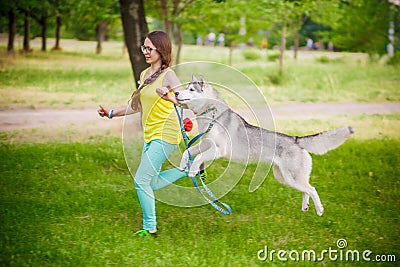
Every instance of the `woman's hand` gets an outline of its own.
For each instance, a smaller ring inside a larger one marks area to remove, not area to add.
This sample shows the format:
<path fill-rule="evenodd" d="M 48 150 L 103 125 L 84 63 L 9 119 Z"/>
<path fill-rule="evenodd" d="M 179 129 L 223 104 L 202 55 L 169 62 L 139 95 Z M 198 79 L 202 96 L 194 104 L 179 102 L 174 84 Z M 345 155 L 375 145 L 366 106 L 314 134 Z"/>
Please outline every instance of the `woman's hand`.
<path fill-rule="evenodd" d="M 162 98 L 165 100 L 169 101 L 173 103 L 177 106 L 179 106 L 179 104 L 175 96 L 176 95 L 173 95 L 169 93 L 165 94 Z"/>
<path fill-rule="evenodd" d="M 99 109 L 97 111 L 99 115 L 99 116 L 103 117 L 107 116 L 105 117 L 109 117 L 109 110 L 105 109 L 103 106 L 99 105 Z"/>
<path fill-rule="evenodd" d="M 175 104 L 175 105 L 179 106 L 179 104 L 176 98 L 174 92 L 173 94 L 173 90 L 171 90 L 166 87 L 159 87 L 161 88 L 157 88 L 156 91 L 159 96 L 165 100 L 169 101 Z"/>

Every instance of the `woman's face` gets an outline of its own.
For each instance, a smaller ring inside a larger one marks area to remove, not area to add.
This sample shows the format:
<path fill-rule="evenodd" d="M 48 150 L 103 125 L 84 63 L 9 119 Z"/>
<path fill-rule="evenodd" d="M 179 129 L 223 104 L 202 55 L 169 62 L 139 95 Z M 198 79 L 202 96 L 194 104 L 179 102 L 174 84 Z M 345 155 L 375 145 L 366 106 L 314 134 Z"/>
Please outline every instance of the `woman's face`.
<path fill-rule="evenodd" d="M 142 51 L 144 56 L 147 63 L 152 65 L 158 62 L 159 60 L 161 63 L 161 58 L 160 54 L 156 49 L 156 48 L 150 40 L 149 38 L 145 38 L 144 43 L 145 51 Z"/>

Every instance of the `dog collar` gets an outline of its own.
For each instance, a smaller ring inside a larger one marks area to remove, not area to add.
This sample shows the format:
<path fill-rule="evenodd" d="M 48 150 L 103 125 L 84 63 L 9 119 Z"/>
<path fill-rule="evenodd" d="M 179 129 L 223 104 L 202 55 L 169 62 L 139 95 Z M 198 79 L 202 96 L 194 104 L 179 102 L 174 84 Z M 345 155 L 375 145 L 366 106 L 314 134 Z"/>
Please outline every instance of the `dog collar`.
<path fill-rule="evenodd" d="M 195 112 L 193 113 L 197 116 L 201 116 L 206 114 L 214 110 L 216 110 L 216 108 L 214 107 L 207 109 L 202 112 L 199 114 Z"/>

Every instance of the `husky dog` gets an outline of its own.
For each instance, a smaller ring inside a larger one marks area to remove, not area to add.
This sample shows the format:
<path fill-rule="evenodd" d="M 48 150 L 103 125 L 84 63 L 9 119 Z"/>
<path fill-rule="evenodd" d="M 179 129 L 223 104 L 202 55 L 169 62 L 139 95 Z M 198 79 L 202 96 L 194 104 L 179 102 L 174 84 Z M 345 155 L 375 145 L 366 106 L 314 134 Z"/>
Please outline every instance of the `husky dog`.
<path fill-rule="evenodd" d="M 199 81 L 193 75 L 192 80 L 183 91 L 176 92 L 176 98 L 180 104 L 194 112 L 199 129 L 206 129 L 211 121 L 215 121 L 212 129 L 202 137 L 199 143 L 188 149 L 191 155 L 197 155 L 190 167 L 189 176 L 194 177 L 205 162 L 221 157 L 239 161 L 260 161 L 272 164 L 274 176 L 281 183 L 302 192 L 302 211 L 308 211 L 310 196 L 314 203 L 317 215 L 321 216 L 325 211 L 315 188 L 309 184 L 310 175 L 312 167 L 312 159 L 309 152 L 320 155 L 338 147 L 354 134 L 353 128 L 345 127 L 308 136 L 301 137 L 282 134 L 251 125 L 229 107 L 221 98 L 218 92 L 208 83 L 201 76 Z M 189 158 L 187 150 L 183 154 L 180 165 L 182 171 L 186 168 Z"/>

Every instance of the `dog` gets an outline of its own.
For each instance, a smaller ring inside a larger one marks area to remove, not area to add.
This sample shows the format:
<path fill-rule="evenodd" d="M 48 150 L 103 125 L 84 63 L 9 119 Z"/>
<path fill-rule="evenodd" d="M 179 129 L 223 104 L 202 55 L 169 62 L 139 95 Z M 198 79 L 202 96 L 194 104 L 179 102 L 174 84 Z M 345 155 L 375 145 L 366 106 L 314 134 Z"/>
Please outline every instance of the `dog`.
<path fill-rule="evenodd" d="M 318 216 L 323 215 L 324 209 L 316 189 L 309 182 L 312 165 L 312 159 L 309 153 L 321 155 L 340 146 L 355 132 L 353 128 L 348 126 L 303 137 L 286 135 L 249 124 L 238 114 L 234 112 L 220 96 L 218 91 L 201 76 L 199 81 L 194 75 L 188 84 L 185 89 L 176 93 L 176 98 L 179 104 L 194 112 L 199 129 L 208 129 L 211 120 L 214 124 L 211 130 L 200 139 L 199 143 L 189 148 L 184 152 L 179 166 L 182 171 L 188 167 L 189 156 L 188 151 L 192 155 L 197 155 L 190 166 L 189 177 L 195 177 L 205 162 L 218 158 L 226 158 L 236 161 L 245 161 L 266 162 L 272 165 L 274 177 L 281 183 L 302 192 L 302 211 L 308 211 L 310 196 L 312 199 Z"/>

